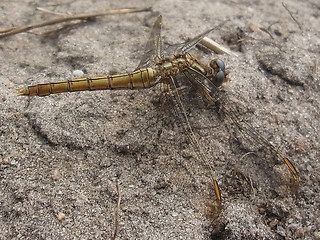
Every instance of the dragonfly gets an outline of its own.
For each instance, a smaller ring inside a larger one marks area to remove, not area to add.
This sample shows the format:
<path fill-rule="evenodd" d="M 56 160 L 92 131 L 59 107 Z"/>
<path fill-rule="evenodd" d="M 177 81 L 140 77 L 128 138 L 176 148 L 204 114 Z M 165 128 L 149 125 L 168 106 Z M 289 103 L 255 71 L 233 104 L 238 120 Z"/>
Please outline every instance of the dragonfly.
<path fill-rule="evenodd" d="M 221 87 L 229 78 L 229 74 L 224 62 L 220 59 L 213 59 L 206 65 L 188 52 L 199 43 L 202 39 L 216 28 L 212 28 L 186 42 L 176 47 L 175 54 L 168 57 L 164 57 L 163 44 L 161 37 L 162 16 L 160 15 L 155 22 L 152 29 L 151 34 L 146 44 L 145 50 L 141 60 L 137 68 L 133 72 L 95 77 L 80 78 L 40 84 L 18 88 L 18 95 L 27 96 L 45 96 L 58 93 L 80 91 L 105 90 L 134 89 L 144 89 L 153 87 L 159 84 L 167 86 L 167 92 L 173 97 L 173 101 L 179 110 L 178 118 L 185 123 L 185 128 L 191 143 L 194 147 L 198 155 L 208 167 L 211 173 L 211 178 L 218 203 L 221 202 L 221 192 L 212 167 L 208 162 L 202 147 L 193 131 L 187 115 L 181 95 L 185 88 L 192 88 L 202 95 L 205 100 L 219 105 L 219 109 L 238 129 L 243 136 L 258 144 L 269 151 L 275 158 L 283 162 L 288 168 L 295 181 L 299 182 L 299 175 L 296 169 L 289 159 L 276 147 L 265 138 L 249 123 L 240 119 L 233 106 L 224 102 L 223 93 Z"/>

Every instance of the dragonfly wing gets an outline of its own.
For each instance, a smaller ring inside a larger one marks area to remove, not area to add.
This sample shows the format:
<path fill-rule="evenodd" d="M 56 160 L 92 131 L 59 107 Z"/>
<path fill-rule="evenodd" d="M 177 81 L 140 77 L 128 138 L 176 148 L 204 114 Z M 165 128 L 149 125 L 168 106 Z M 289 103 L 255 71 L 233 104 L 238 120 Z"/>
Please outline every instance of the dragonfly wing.
<path fill-rule="evenodd" d="M 287 165 L 291 173 L 294 178 L 295 182 L 299 182 L 299 176 L 297 171 L 293 165 L 287 157 L 277 148 L 271 143 L 257 130 L 248 122 L 243 120 L 238 116 L 237 111 L 233 106 L 222 94 L 221 90 L 216 86 L 208 79 L 203 74 L 192 68 L 190 68 L 183 72 L 185 76 L 196 88 L 202 92 L 209 101 L 218 103 L 220 111 L 222 111 L 224 114 L 239 131 L 244 138 L 249 141 L 254 145 L 259 146 L 268 151 L 280 161 L 281 161 Z"/>
<path fill-rule="evenodd" d="M 192 127 L 189 121 L 184 103 L 184 98 L 180 93 L 184 91 L 184 87 L 191 87 L 186 85 L 178 83 L 180 82 L 179 78 L 185 78 L 183 71 L 177 75 L 173 77 L 172 75 L 170 78 L 171 92 L 172 99 L 174 103 L 174 107 L 172 109 L 183 129 L 184 133 L 187 133 L 187 136 L 195 149 L 198 156 L 210 172 L 210 177 L 212 181 L 216 193 L 217 201 L 217 208 L 216 210 L 220 212 L 221 195 L 220 191 L 214 172 L 213 168 L 210 163 L 205 153 L 204 148 L 201 144 L 198 137 L 194 132 Z M 190 82 L 192 85 L 194 83 Z"/>
<path fill-rule="evenodd" d="M 202 33 L 190 40 L 185 43 L 181 46 L 176 49 L 176 52 L 179 53 L 185 53 L 189 51 L 196 45 L 207 35 L 214 30 L 218 28 L 225 23 L 223 22 L 224 23 L 220 23 L 219 25 L 208 30 L 203 33 Z"/>
<path fill-rule="evenodd" d="M 157 19 L 153 26 L 151 34 L 147 42 L 144 53 L 140 62 L 137 68 L 138 69 L 150 66 L 151 65 L 157 61 L 155 60 L 157 60 L 163 57 L 163 45 L 161 37 L 162 16 L 160 15 Z"/>

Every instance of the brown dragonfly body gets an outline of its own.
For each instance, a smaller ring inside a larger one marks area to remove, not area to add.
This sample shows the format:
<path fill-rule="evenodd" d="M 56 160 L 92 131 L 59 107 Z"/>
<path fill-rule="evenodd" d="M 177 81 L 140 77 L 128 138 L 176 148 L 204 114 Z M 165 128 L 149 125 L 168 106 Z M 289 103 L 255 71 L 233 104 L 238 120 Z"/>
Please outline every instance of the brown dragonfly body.
<path fill-rule="evenodd" d="M 188 53 L 184 54 L 178 54 L 173 57 L 161 60 L 153 67 L 139 69 L 133 72 L 114 75 L 82 78 L 53 82 L 24 87 L 18 89 L 19 95 L 34 96 L 45 96 L 58 93 L 79 91 L 96 90 L 129 89 L 149 88 L 160 82 L 165 83 L 170 85 L 170 78 L 184 71 L 188 68 L 191 68 L 199 72 L 212 81 L 216 78 L 216 74 L 221 71 L 214 59 L 209 65 L 205 65 Z M 224 78 L 223 81 L 227 81 Z"/>
<path fill-rule="evenodd" d="M 145 53 L 137 69 L 131 73 L 127 73 L 95 77 L 81 78 L 40 84 L 18 88 L 18 94 L 26 96 L 46 96 L 51 94 L 76 91 L 99 90 L 107 90 L 149 88 L 161 83 L 168 85 L 170 89 L 176 90 L 181 87 L 186 83 L 193 86 L 197 91 L 201 92 L 206 99 L 212 102 L 218 102 L 221 110 L 222 110 L 231 123 L 235 125 L 243 135 L 252 141 L 262 146 L 278 159 L 287 165 L 295 180 L 299 181 L 298 173 L 289 159 L 267 140 L 253 127 L 249 123 L 239 120 L 232 105 L 225 102 L 219 102 L 221 96 L 220 86 L 228 80 L 228 73 L 222 60 L 216 59 L 209 62 L 209 64 L 204 64 L 187 52 L 202 40 L 201 39 L 214 29 L 212 29 L 195 37 L 177 49 L 177 53 L 169 58 L 164 58 L 162 52 L 161 29 L 161 15 L 155 23 L 149 40 L 147 43 Z M 190 136 L 191 141 L 197 150 L 200 156 L 209 167 L 212 173 L 212 177 L 215 191 L 219 202 L 221 199 L 220 191 L 217 182 L 213 176 L 213 169 L 207 161 L 204 152 L 192 130 L 185 113 L 183 103 L 179 95 L 179 91 L 175 91 L 175 95 L 177 104 L 183 114 L 181 118 L 185 120 L 187 126 L 186 129 Z"/>

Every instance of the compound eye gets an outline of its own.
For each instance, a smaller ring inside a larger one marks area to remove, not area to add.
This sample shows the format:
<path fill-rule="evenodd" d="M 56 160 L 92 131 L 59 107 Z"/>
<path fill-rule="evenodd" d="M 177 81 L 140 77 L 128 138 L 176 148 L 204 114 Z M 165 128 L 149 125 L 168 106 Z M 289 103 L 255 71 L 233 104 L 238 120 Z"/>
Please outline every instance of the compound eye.
<path fill-rule="evenodd" d="M 219 70 L 223 70 L 221 71 L 225 72 L 225 64 L 222 60 L 218 59 L 216 61 L 217 66 L 221 69 Z"/>
<path fill-rule="evenodd" d="M 225 75 L 224 71 L 220 70 L 216 75 L 214 81 L 214 85 L 218 87 L 221 86 L 225 79 Z"/>

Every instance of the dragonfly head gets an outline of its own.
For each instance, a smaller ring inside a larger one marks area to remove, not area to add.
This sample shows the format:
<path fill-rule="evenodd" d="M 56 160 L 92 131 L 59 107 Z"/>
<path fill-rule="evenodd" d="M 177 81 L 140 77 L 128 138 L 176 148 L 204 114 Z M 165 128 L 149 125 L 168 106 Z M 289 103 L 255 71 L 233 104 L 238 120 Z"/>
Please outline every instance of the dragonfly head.
<path fill-rule="evenodd" d="M 214 85 L 218 87 L 222 85 L 224 82 L 228 81 L 228 73 L 225 68 L 225 65 L 223 61 L 219 59 L 215 59 L 210 61 L 209 65 L 211 69 L 211 73 L 213 77 L 213 81 Z"/>

